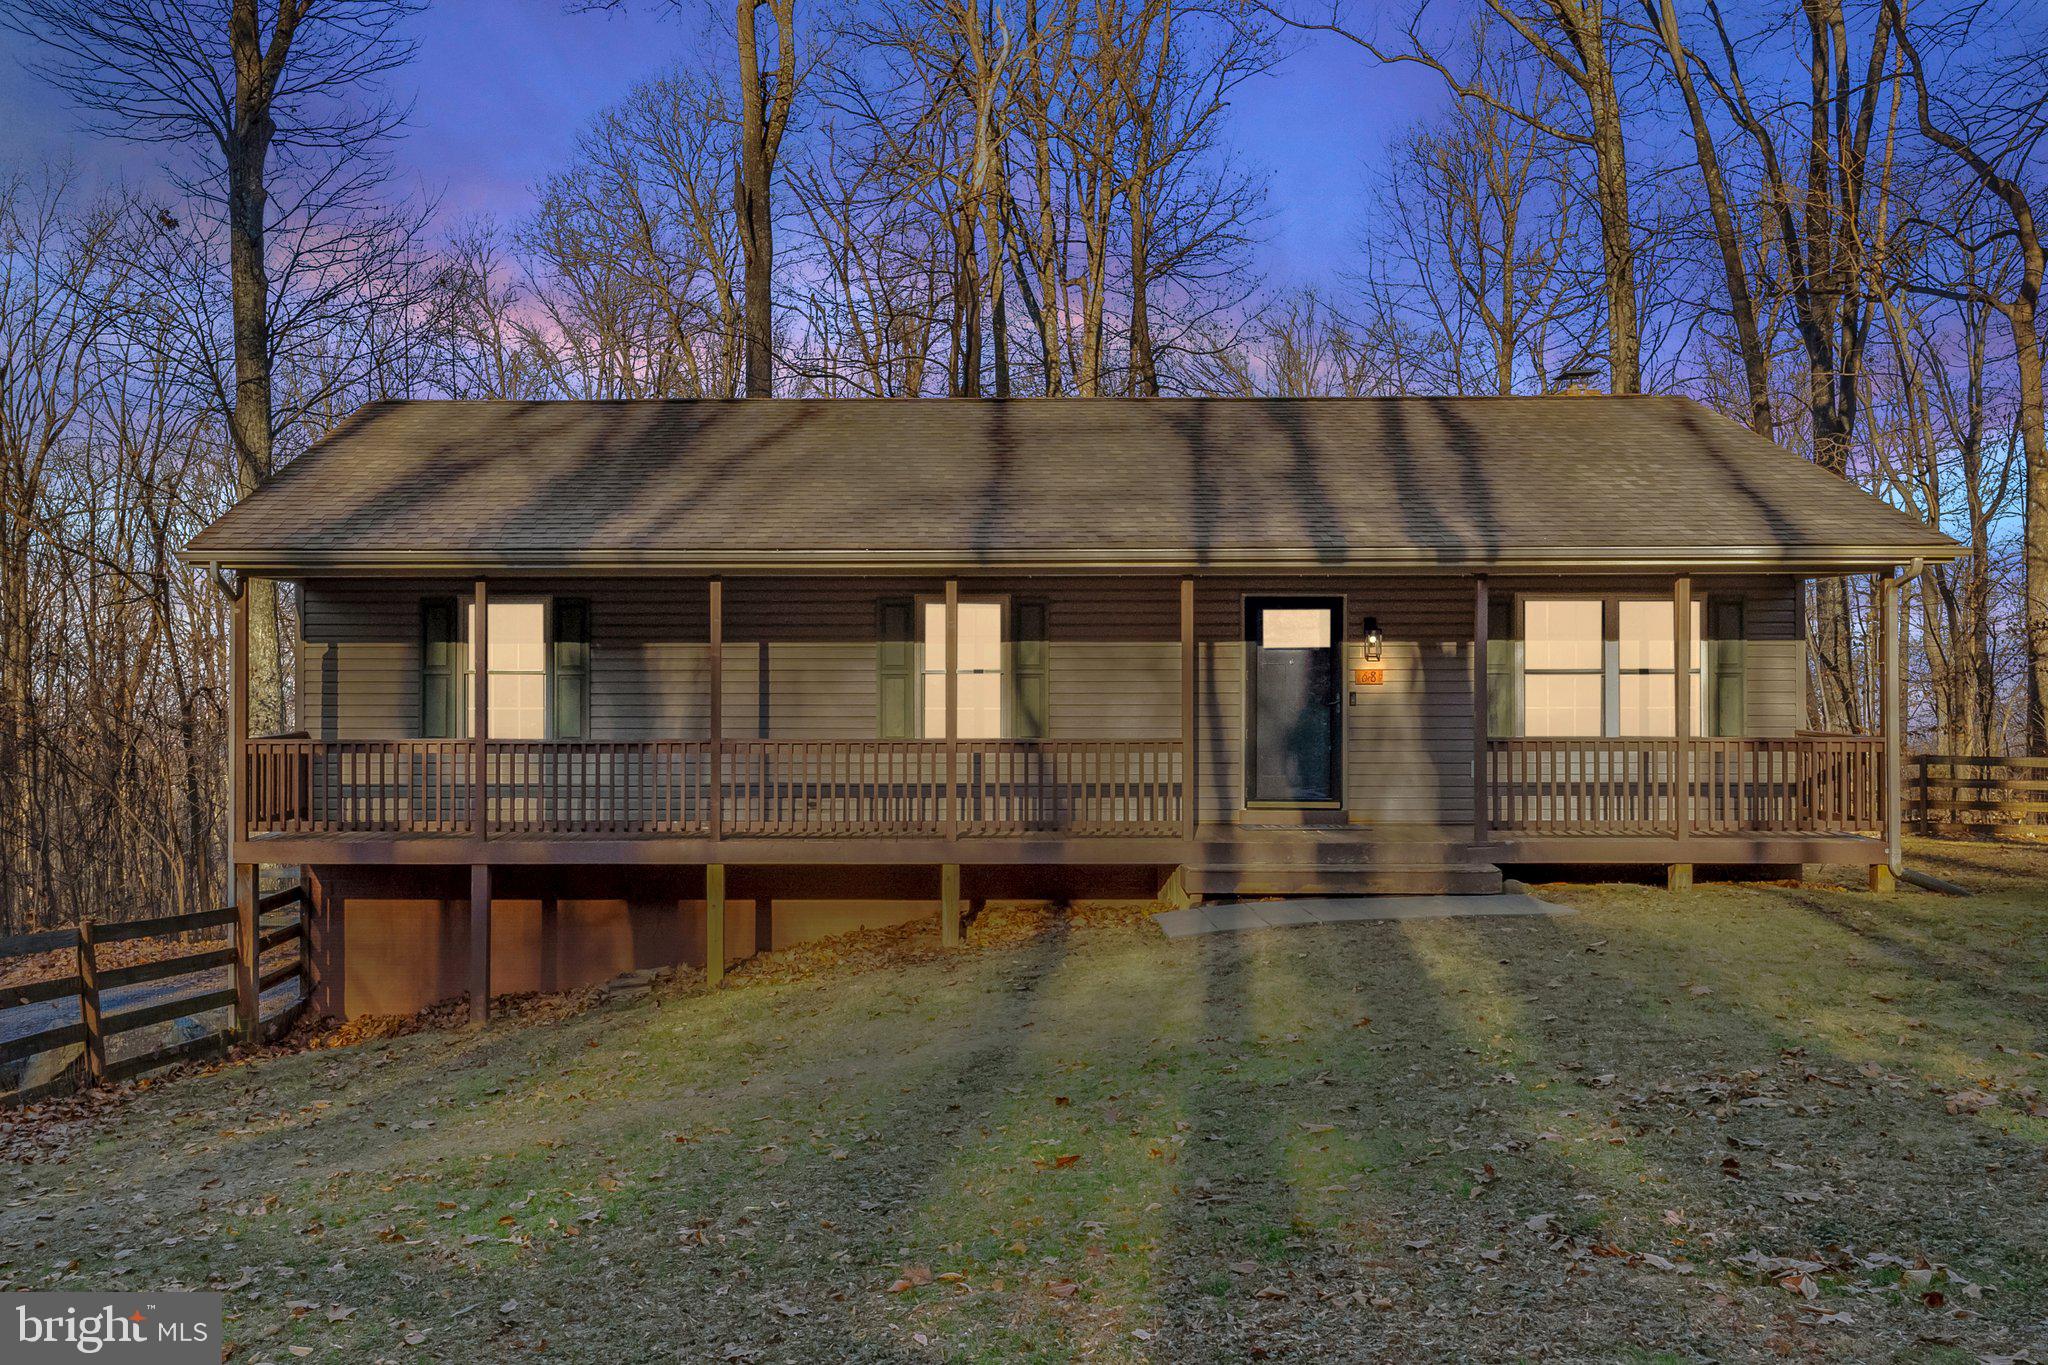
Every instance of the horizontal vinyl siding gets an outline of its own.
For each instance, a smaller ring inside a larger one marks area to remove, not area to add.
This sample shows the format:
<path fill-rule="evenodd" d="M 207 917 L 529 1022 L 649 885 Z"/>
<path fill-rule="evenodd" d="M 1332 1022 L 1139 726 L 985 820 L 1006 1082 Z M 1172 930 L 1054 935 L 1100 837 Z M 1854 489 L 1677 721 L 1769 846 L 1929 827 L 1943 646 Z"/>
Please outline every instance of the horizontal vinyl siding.
<path fill-rule="evenodd" d="M 417 737 L 420 729 L 419 671 L 421 588 L 375 581 L 306 582 L 302 589 L 300 637 L 296 648 L 298 727 L 321 739 L 393 739 Z"/>
<path fill-rule="evenodd" d="M 1753 736 L 1786 736 L 1806 727 L 1807 662 L 1800 606 L 1802 587 L 1798 580 L 1784 579 L 1744 591 L 1745 647 L 1746 671 L 1744 702 L 1746 734 Z"/>

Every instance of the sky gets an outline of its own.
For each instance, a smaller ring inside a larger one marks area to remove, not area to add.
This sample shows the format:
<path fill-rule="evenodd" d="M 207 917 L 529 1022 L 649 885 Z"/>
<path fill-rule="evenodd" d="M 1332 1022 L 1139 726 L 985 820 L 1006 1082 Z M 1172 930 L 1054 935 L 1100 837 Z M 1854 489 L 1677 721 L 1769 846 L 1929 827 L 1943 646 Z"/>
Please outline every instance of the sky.
<path fill-rule="evenodd" d="M 621 13 L 572 13 L 564 0 L 436 0 L 408 26 L 420 48 L 415 63 L 393 80 L 394 93 L 412 102 L 412 120 L 396 155 L 402 170 L 439 199 L 450 221 L 482 212 L 516 222 L 533 203 L 533 185 L 569 161 L 577 132 L 636 82 L 715 40 L 703 12 L 648 1 Z M 1336 39 L 1295 39 L 1278 68 L 1240 88 L 1228 124 L 1238 154 L 1268 175 L 1270 216 L 1258 265 L 1277 286 L 1316 285 L 1337 276 L 1357 251 L 1369 169 L 1390 140 L 1438 101 L 1427 73 L 1380 69 Z M 110 141 L 85 130 L 80 113 L 23 67 L 29 45 L 14 35 L 0 35 L 0 165 L 15 167 L 51 160 L 71 162 L 95 179 L 146 187 L 157 173 L 157 150 Z"/>

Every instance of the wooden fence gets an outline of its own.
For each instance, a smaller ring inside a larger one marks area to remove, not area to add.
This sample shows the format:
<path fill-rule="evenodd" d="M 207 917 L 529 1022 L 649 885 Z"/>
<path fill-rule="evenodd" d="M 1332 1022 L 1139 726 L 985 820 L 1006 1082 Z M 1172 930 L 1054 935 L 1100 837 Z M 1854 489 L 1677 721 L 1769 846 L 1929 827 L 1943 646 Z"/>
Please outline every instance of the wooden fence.
<path fill-rule="evenodd" d="M 55 951 L 74 951 L 77 968 L 69 974 L 0 987 L 0 1022 L 17 1007 L 76 999 L 78 1018 L 0 1041 L 0 1075 L 38 1054 L 80 1046 L 81 1058 L 56 1077 L 32 1086 L 18 1086 L 0 1079 L 0 1102 L 19 1102 L 83 1085 L 119 1082 L 171 1064 L 220 1053 L 241 1038 L 244 1027 L 258 1037 L 280 1034 L 303 1009 L 310 990 L 303 887 L 292 886 L 261 897 L 255 941 L 248 949 L 256 967 L 253 1018 L 242 1019 L 237 983 L 244 967 L 233 907 L 120 923 L 97 923 L 0 939 L 0 963 Z M 116 1059 L 109 1058 L 109 1041 L 133 1031 L 225 1008 L 237 1010 L 225 1026 Z M 231 930 L 226 940 L 195 945 L 192 952 L 115 967 L 100 966 L 100 949 L 111 944 L 200 933 L 225 926 Z M 102 999 L 119 989 L 228 968 L 229 984 L 105 1011 Z M 266 1021 L 261 1017 L 262 993 L 295 976 L 301 981 L 298 1000 Z M 297 945 L 294 955 L 263 968 L 264 952 L 288 944 Z"/>
<path fill-rule="evenodd" d="M 1948 832 L 2048 837 L 2048 757 L 2000 756 L 1973 756 L 1927 753 L 1907 756 L 1903 772 L 1903 807 L 1906 824 L 1924 833 Z"/>

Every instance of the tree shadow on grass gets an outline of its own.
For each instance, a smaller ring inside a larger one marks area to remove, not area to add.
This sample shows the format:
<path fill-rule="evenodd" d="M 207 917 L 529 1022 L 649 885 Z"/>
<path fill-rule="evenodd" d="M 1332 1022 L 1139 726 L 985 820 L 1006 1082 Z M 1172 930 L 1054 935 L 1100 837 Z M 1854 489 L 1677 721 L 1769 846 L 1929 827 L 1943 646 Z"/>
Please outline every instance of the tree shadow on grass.
<path fill-rule="evenodd" d="M 1614 1192 L 1617 1230 L 1640 1244 L 1660 1233 L 1663 1204 L 1677 1211 L 1687 1240 L 1714 1269 L 1745 1250 L 1847 1263 L 1856 1290 L 1881 1290 L 1894 1275 L 1855 1266 L 1849 1250 L 1939 1261 L 2012 1291 L 1969 1311 L 2001 1321 L 1959 1326 L 1907 1296 L 1836 1296 L 1830 1279 L 1822 1307 L 1851 1310 L 1872 1350 L 1926 1333 L 1977 1334 L 1980 1346 L 2011 1348 L 2011 1326 L 2039 1313 L 2044 1261 L 2038 1187 L 2039 1135 L 2015 1131 L 2010 1118 L 1950 1113 L 1930 1086 L 1979 1061 L 1955 1049 L 1982 1039 L 1983 1002 L 1925 993 L 1904 1004 L 1891 998 L 1903 975 L 1842 967 L 1856 937 L 1828 920 L 1787 919 L 1768 898 L 1748 908 L 1721 906 L 1711 922 L 1658 914 L 1557 922 L 1553 932 L 1577 942 L 1588 974 L 1561 986 L 1536 959 L 1502 952 L 1505 988 L 1526 1000 L 1554 1000 L 1547 1046 L 1576 1079 L 1614 1077 L 1585 1100 L 1617 1125 L 1656 1179 Z M 1952 1022 L 1966 1031 L 1940 1037 Z"/>

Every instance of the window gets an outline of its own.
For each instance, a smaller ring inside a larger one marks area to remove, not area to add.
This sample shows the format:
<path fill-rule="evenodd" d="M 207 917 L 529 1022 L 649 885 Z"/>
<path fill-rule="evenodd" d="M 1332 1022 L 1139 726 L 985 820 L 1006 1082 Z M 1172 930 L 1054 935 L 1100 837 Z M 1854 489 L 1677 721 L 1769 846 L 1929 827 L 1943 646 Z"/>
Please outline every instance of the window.
<path fill-rule="evenodd" d="M 490 600 L 490 732 L 494 739 L 585 739 L 589 729 L 591 604 L 586 598 L 507 598 Z M 473 602 L 451 596 L 434 596 L 421 599 L 420 734 L 427 738 L 455 738 L 475 734 L 475 680 L 472 650 L 476 624 Z"/>
<path fill-rule="evenodd" d="M 1668 598 L 1534 598 L 1524 599 L 1522 733 L 1534 737 L 1668 736 L 1674 733 L 1672 678 L 1674 669 L 1673 608 Z M 1703 602 L 1695 597 L 1691 615 L 1691 728 L 1694 734 L 1707 734 L 1702 645 Z"/>
<path fill-rule="evenodd" d="M 1618 603 L 1617 660 L 1617 722 L 1613 733 L 1630 736 L 1668 736 L 1675 733 L 1672 675 L 1674 670 L 1673 611 L 1669 600 L 1623 600 Z M 1703 604 L 1696 598 L 1690 603 L 1690 730 L 1695 735 L 1705 734 L 1705 718 L 1701 683 L 1703 658 L 1701 639 Z"/>
<path fill-rule="evenodd" d="M 1000 599 L 960 600 L 957 609 L 960 635 L 957 653 L 957 711 L 960 739 L 999 738 L 1003 732 L 1004 662 L 1004 604 Z M 926 600 L 921 603 L 921 695 L 922 733 L 929 738 L 946 738 L 946 607 L 943 601 Z"/>
<path fill-rule="evenodd" d="M 490 600 L 488 607 L 489 693 L 489 735 L 495 739 L 543 739 L 547 737 L 547 603 L 539 599 Z M 464 673 L 471 734 L 475 733 L 476 705 L 474 650 Z M 465 622 L 470 642 L 477 638 L 474 601 L 466 603 Z"/>
<path fill-rule="evenodd" d="M 1525 605 L 1525 668 L 1523 733 L 1530 736 L 1581 736 L 1601 734 L 1604 686 L 1603 602 L 1596 600 L 1529 599 Z"/>

